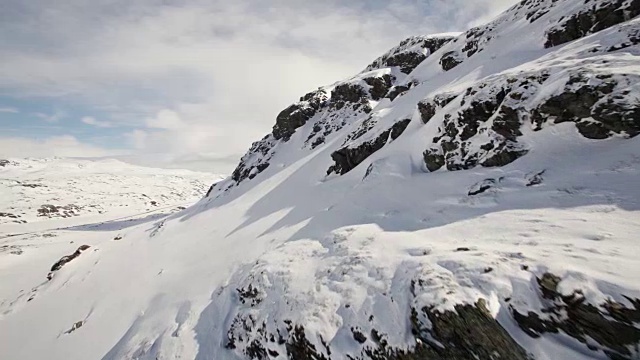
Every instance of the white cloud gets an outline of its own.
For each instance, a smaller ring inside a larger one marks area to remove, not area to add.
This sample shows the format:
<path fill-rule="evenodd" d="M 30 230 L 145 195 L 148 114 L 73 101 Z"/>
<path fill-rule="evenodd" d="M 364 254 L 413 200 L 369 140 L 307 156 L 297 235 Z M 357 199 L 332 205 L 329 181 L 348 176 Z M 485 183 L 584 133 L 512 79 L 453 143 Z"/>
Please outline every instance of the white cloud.
<path fill-rule="evenodd" d="M 145 125 L 150 128 L 165 129 L 179 129 L 186 125 L 180 118 L 178 114 L 174 111 L 166 109 L 163 109 L 157 113 L 156 117 L 146 119 Z"/>
<path fill-rule="evenodd" d="M 19 113 L 19 112 L 16 108 L 6 107 L 0 107 L 0 113 Z"/>
<path fill-rule="evenodd" d="M 120 155 L 124 152 L 102 148 L 94 145 L 83 143 L 73 136 L 67 135 L 50 137 L 45 139 L 32 139 L 20 137 L 0 137 L 0 157 L 6 158 L 9 157 L 50 157 L 54 156 L 67 157 L 99 157 Z"/>
<path fill-rule="evenodd" d="M 32 0 L 23 4 L 15 17 L 0 18 L 0 32 L 6 39 L 0 48 L 3 65 L 0 69 L 0 92 L 25 97 L 53 97 L 70 100 L 90 110 L 106 123 L 140 127 L 126 135 L 130 143 L 144 157 L 160 153 L 174 159 L 189 159 L 195 154 L 207 154 L 208 158 L 224 159 L 235 158 L 271 129 L 279 111 L 308 91 L 358 72 L 371 61 L 407 36 L 433 32 L 465 30 L 479 18 L 492 16 L 517 0 L 457 0 L 325 1 L 278 0 L 267 2 L 255 0 L 191 0 L 171 5 L 161 0 L 143 0 L 132 2 L 116 0 L 97 0 L 89 2 Z M 45 120 L 61 120 L 50 115 Z M 27 52 L 24 43 L 33 44 Z"/>
<path fill-rule="evenodd" d="M 101 121 L 89 116 L 84 116 L 86 117 L 81 118 L 81 122 L 85 124 L 103 128 L 112 127 L 112 123 L 105 121 Z"/>
<path fill-rule="evenodd" d="M 51 114 L 39 113 L 34 113 L 35 116 L 49 123 L 56 123 L 67 116 L 65 112 L 59 111 L 55 111 L 55 112 Z"/>
<path fill-rule="evenodd" d="M 138 129 L 136 129 L 130 132 L 129 132 L 124 135 L 128 140 L 129 144 L 135 149 L 142 150 L 140 149 L 145 149 L 146 141 L 148 136 L 148 132 Z"/>

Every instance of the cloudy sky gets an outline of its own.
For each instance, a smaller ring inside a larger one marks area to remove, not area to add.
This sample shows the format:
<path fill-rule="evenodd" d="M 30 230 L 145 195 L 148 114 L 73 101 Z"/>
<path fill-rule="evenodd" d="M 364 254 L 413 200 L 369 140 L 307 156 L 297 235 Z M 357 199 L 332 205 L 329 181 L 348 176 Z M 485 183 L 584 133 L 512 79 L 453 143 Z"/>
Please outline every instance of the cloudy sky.
<path fill-rule="evenodd" d="M 88 157 L 118 156 L 132 162 L 153 166 L 189 168 L 220 173 L 229 173 L 251 143 L 270 131 L 277 113 L 308 91 L 359 72 L 370 62 L 403 39 L 411 35 L 463 30 L 486 21 L 513 4 L 516 0 L 354 0 L 347 1 L 263 0 L 186 0 L 182 1 L 160 0 L 0 0 L 0 157 L 53 156 Z"/>

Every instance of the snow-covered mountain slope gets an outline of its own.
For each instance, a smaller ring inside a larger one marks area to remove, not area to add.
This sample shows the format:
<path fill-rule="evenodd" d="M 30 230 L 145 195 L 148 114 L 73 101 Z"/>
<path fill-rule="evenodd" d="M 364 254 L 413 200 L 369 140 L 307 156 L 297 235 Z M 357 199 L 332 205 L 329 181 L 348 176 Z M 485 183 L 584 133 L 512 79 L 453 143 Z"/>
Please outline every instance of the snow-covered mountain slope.
<path fill-rule="evenodd" d="M 126 359 L 554 359 L 640 359 L 640 246 L 636 235 L 640 232 L 640 91 L 637 82 L 640 71 L 640 0 L 523 0 L 488 24 L 465 32 L 407 39 L 355 76 L 311 92 L 279 114 L 272 133 L 254 144 L 230 177 L 213 186 L 199 203 L 178 213 L 135 226 L 57 231 L 45 240 L 43 232 L 5 238 L 0 246 L 24 246 L 21 255 L 0 252 L 0 347 L 3 358 Z"/>
<path fill-rule="evenodd" d="M 0 224 L 30 224 L 44 220 L 101 215 L 112 218 L 116 214 L 124 216 L 144 212 L 190 205 L 205 194 L 212 181 L 221 178 L 215 175 L 182 170 L 153 169 L 131 165 L 112 159 L 95 161 L 75 159 L 50 158 L 48 159 L 14 159 L 0 160 Z M 11 226 L 15 229 L 33 228 L 29 226 Z"/>

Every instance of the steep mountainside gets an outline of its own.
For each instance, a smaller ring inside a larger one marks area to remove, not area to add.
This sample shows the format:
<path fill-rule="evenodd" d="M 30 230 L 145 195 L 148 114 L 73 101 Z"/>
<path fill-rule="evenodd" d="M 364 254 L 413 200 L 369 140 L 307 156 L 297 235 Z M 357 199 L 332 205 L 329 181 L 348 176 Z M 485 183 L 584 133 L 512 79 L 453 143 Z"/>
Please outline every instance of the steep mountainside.
<path fill-rule="evenodd" d="M 411 37 L 350 78 L 312 91 L 277 115 L 272 132 L 252 145 L 230 177 L 213 185 L 198 204 L 150 224 L 99 233 L 78 233 L 61 257 L 52 258 L 26 249 L 20 260 L 0 253 L 0 292 L 0 347 L 8 358 L 199 359 L 368 359 L 372 360 L 451 359 L 640 359 L 640 264 L 637 235 L 640 231 L 640 36 L 640 0 L 523 0 L 489 23 L 462 33 Z M 10 238 L 12 245 L 35 240 L 19 236 Z"/>

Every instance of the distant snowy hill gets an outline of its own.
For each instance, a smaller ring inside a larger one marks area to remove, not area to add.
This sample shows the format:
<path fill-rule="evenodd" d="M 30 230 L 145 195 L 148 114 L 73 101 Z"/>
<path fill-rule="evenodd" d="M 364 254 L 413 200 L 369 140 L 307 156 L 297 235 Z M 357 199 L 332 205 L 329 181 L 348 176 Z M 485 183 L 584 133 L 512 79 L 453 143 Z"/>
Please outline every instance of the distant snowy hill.
<path fill-rule="evenodd" d="M 54 158 L 47 159 L 5 159 L 0 161 L 0 224 L 28 224 L 44 220 L 103 214 L 110 216 L 117 214 L 132 214 L 172 207 L 189 205 L 203 196 L 212 182 L 221 177 L 215 175 L 182 170 L 155 169 L 131 165 L 115 160 L 104 160 L 96 161 Z"/>
<path fill-rule="evenodd" d="M 523 0 L 489 23 L 460 33 L 410 37 L 352 77 L 314 90 L 278 114 L 272 132 L 253 144 L 231 176 L 215 184 L 197 204 L 171 215 L 42 231 L 0 238 L 0 352 L 6 359 L 217 359 L 497 360 L 640 359 L 640 135 L 640 0 Z"/>

